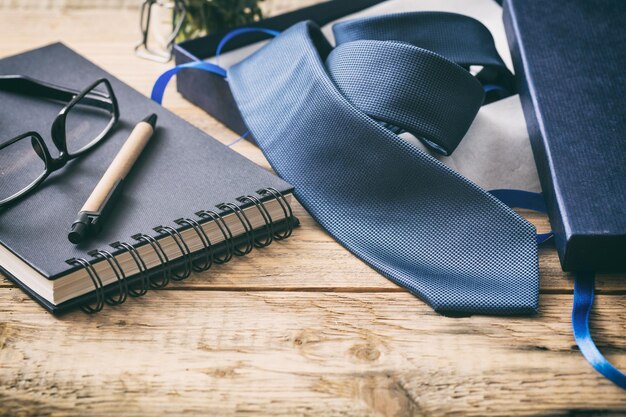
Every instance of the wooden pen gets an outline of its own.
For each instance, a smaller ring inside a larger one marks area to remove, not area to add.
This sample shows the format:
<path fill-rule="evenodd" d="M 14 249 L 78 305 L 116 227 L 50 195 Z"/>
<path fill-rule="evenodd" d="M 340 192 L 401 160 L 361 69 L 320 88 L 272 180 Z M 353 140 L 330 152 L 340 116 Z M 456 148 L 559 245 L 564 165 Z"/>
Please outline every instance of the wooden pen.
<path fill-rule="evenodd" d="M 124 144 L 102 177 L 81 209 L 71 227 L 68 237 L 69 241 L 75 244 L 82 243 L 88 236 L 96 234 L 102 229 L 102 225 L 119 195 L 123 185 L 124 180 L 155 131 L 157 115 L 151 114 L 137 124 Z"/>

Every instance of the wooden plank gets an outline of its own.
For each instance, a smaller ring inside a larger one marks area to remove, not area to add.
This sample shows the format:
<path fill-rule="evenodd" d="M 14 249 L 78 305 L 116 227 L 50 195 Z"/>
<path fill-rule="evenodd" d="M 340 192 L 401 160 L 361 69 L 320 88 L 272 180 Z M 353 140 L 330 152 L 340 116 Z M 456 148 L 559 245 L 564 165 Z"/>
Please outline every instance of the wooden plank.
<path fill-rule="evenodd" d="M 327 293 L 156 291 L 143 299 L 129 302 L 124 308 L 110 308 L 93 317 L 79 312 L 56 318 L 44 312 L 17 289 L 0 289 L 0 415 L 157 415 L 172 414 L 233 415 L 239 412 L 260 415 L 414 416 L 477 415 L 534 415 L 590 413 L 626 413 L 626 395 L 594 372 L 578 352 L 573 342 L 569 322 L 571 296 L 546 294 L 541 298 L 542 314 L 534 318 L 473 317 L 456 319 L 439 316 L 408 294 L 365 293 L 349 294 Z M 617 365 L 626 366 L 626 299 L 615 296 L 599 296 L 593 322 L 601 349 L 610 354 Z"/>

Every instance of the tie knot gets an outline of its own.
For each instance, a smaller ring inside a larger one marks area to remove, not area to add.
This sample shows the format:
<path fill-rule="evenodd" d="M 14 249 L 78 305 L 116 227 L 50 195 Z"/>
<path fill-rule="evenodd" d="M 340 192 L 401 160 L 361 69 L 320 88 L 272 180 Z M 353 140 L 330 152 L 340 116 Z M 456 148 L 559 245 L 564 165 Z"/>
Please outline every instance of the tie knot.
<path fill-rule="evenodd" d="M 407 12 L 350 20 L 338 23 L 333 26 L 333 31 L 337 45 L 360 40 L 384 40 L 401 41 L 436 53 L 468 70 L 473 66 L 483 68 L 475 75 L 481 83 L 488 86 L 484 103 L 489 103 L 515 93 L 515 84 L 513 76 L 496 50 L 494 39 L 489 31 L 481 22 L 468 16 L 446 12 Z"/>
<path fill-rule="evenodd" d="M 393 128 L 409 132 L 440 153 L 447 155 L 451 154 L 464 136 L 481 106 L 484 96 L 481 84 L 466 70 L 438 54 L 404 42 L 392 41 L 362 40 L 340 44 L 327 57 L 326 66 L 330 76 L 340 92 L 355 106 L 371 117 Z"/>

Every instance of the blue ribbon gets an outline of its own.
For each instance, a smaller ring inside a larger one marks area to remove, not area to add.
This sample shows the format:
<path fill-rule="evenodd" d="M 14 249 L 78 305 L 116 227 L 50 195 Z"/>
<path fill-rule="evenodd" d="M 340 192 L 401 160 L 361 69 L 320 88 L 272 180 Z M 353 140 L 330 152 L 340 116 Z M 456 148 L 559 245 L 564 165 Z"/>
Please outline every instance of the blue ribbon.
<path fill-rule="evenodd" d="M 219 66 L 202 61 L 195 61 L 176 66 L 166 71 L 158 77 L 153 87 L 151 94 L 151 99 L 159 104 L 162 104 L 163 97 L 166 87 L 173 76 L 184 69 L 197 69 L 207 71 L 218 75 L 225 78 L 227 74 L 226 70 Z"/>
<path fill-rule="evenodd" d="M 227 77 L 227 70 L 219 65 L 219 57 L 226 43 L 238 36 L 246 33 L 259 32 L 265 33 L 274 37 L 281 33 L 274 30 L 262 28 L 241 28 L 231 31 L 225 35 L 217 46 L 215 56 L 217 65 L 206 62 L 192 56 L 195 61 L 175 66 L 161 74 L 155 82 L 151 94 L 151 99 L 159 104 L 162 104 L 163 96 L 166 88 L 171 78 L 183 69 L 195 69 L 210 72 L 225 78 Z"/>
<path fill-rule="evenodd" d="M 226 145 L 227 147 L 231 147 L 238 143 L 247 137 L 250 133 L 250 131 L 247 131 L 244 133 L 238 138 L 234 140 Z"/>
<path fill-rule="evenodd" d="M 504 189 L 490 190 L 489 193 L 511 208 L 518 208 L 527 209 L 543 213 L 547 213 L 547 208 L 542 194 L 522 190 Z M 536 235 L 537 242 L 538 246 L 553 237 L 553 231 Z"/>
<path fill-rule="evenodd" d="M 581 353 L 585 358 L 598 372 L 621 388 L 626 390 L 626 375 L 616 368 L 604 357 L 595 344 L 590 333 L 589 322 L 590 313 L 593 305 L 594 295 L 595 278 L 593 273 L 576 273 L 574 283 L 574 298 L 572 314 L 572 321 L 574 337 Z"/>

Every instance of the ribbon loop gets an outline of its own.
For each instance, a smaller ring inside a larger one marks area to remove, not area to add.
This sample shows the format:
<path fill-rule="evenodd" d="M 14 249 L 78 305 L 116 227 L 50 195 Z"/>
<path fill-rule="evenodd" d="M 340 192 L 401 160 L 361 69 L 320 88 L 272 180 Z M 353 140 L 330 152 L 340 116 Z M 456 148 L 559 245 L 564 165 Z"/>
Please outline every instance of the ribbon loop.
<path fill-rule="evenodd" d="M 182 70 L 187 69 L 197 69 L 207 71 L 218 75 L 225 78 L 227 74 L 223 68 L 213 64 L 202 61 L 194 61 L 174 67 L 160 75 L 158 79 L 156 80 L 151 93 L 151 99 L 159 104 L 162 104 L 163 97 L 166 87 L 173 76 Z"/>
<path fill-rule="evenodd" d="M 574 336 L 580 351 L 588 362 L 601 374 L 614 383 L 623 389 L 626 389 L 626 375 L 619 370 L 614 366 L 604 357 L 595 344 L 592 338 L 589 326 L 589 318 L 593 304 L 594 296 L 595 277 L 593 273 L 578 273 L 575 275 L 574 288 L 574 300 L 572 314 L 572 321 Z"/>

